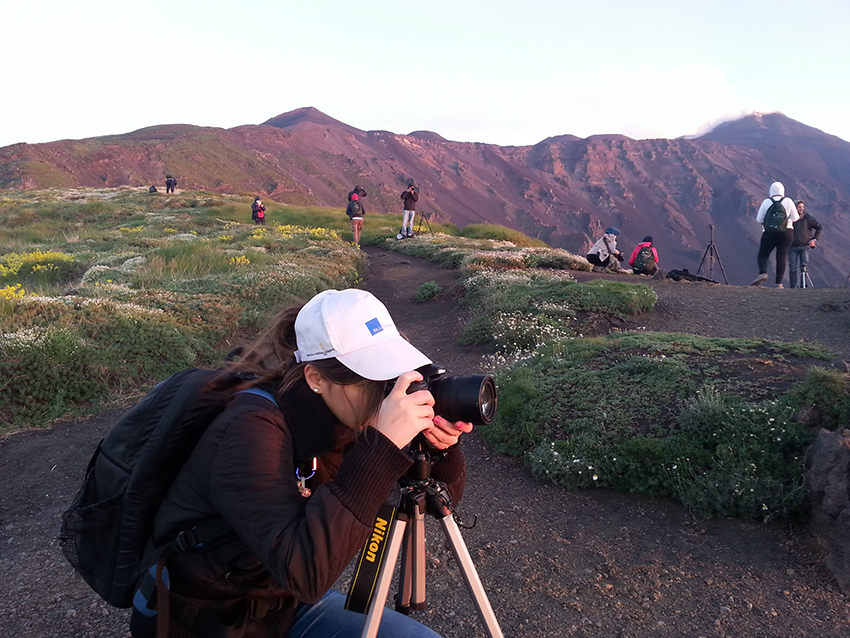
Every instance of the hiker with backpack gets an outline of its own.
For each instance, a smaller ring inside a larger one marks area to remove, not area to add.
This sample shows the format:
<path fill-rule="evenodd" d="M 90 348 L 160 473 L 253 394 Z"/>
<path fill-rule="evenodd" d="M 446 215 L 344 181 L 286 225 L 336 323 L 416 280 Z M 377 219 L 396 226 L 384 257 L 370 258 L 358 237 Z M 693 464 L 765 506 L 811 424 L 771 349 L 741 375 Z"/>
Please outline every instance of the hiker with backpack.
<path fill-rule="evenodd" d="M 303 305 L 283 310 L 242 357 L 219 371 L 185 371 L 160 384 L 132 412 L 131 422 L 119 421 L 117 437 L 104 439 L 89 467 L 85 488 L 63 524 L 62 541 L 79 549 L 81 535 L 93 540 L 88 553 L 75 555 L 74 567 L 95 557 L 104 571 L 88 583 L 114 604 L 133 607 L 130 630 L 133 638 L 176 637 L 232 638 L 266 636 L 297 638 L 351 637 L 361 635 L 366 616 L 344 609 L 345 595 L 331 588 L 373 531 L 379 510 L 414 460 L 405 449 L 420 432 L 432 456 L 434 478 L 446 485 L 455 503 L 462 495 L 466 462 L 457 440 L 473 426 L 465 422 L 451 423 L 434 413 L 434 398 L 428 390 L 407 391 L 424 377 L 415 370 L 431 361 L 400 335 L 385 306 L 366 290 L 325 290 Z M 400 613 L 384 609 L 378 636 L 438 637 L 433 631 Z M 148 532 L 140 522 L 142 512 L 128 511 L 138 491 L 165 481 L 167 490 Z M 129 572 L 122 566 L 128 552 L 112 551 L 107 539 L 118 535 L 134 549 L 140 544 L 154 561 L 131 562 Z M 133 459 L 148 472 L 139 486 L 122 491 L 114 477 Z M 172 430 L 189 419 L 202 425 L 197 443 L 173 442 Z M 120 492 L 120 507 L 112 497 L 98 508 L 84 501 L 94 491 Z M 68 516 L 99 516 L 90 529 L 68 524 Z M 121 596 L 107 597 L 103 585 L 106 580 L 125 583 Z M 161 428 L 150 431 L 150 424 L 165 422 L 169 442 L 163 442 Z M 210 412 L 224 396 L 224 407 Z M 117 514 L 122 525 L 108 523 Z"/>
<path fill-rule="evenodd" d="M 166 193 L 174 193 L 177 185 L 177 181 L 172 175 L 168 174 L 166 176 Z"/>
<path fill-rule="evenodd" d="M 261 200 L 259 196 L 257 196 L 252 204 L 251 208 L 252 212 L 252 219 L 255 223 L 255 225 L 265 225 L 265 207 Z"/>
<path fill-rule="evenodd" d="M 622 272 L 618 262 L 622 262 L 625 258 L 624 252 L 617 250 L 617 238 L 620 233 L 619 229 L 614 227 L 610 227 L 605 230 L 604 235 L 591 247 L 586 256 L 587 260 L 591 263 L 593 272 L 607 272 L 609 268 L 614 272 Z"/>
<path fill-rule="evenodd" d="M 366 196 L 367 198 L 367 193 L 364 188 L 360 185 L 356 185 L 348 195 L 348 202 L 352 201 L 352 196 L 356 194 L 357 195 L 364 213 L 365 213 L 365 207 L 363 201 Z"/>
<path fill-rule="evenodd" d="M 652 244 L 653 238 L 648 235 L 643 238 L 642 242 L 637 245 L 632 252 L 628 262 L 632 266 L 634 274 L 655 275 L 658 270 L 657 264 L 659 260 L 657 250 Z"/>
<path fill-rule="evenodd" d="M 364 218 L 364 213 L 362 205 L 359 200 L 359 194 L 352 192 L 350 195 L 350 200 L 347 205 L 346 212 L 352 223 L 353 239 L 355 245 L 359 247 Z"/>
<path fill-rule="evenodd" d="M 792 199 L 785 196 L 785 188 L 783 183 L 777 181 L 771 184 L 769 191 L 769 197 L 762 202 L 757 213 L 756 219 L 763 227 L 757 259 L 759 274 L 750 284 L 754 286 L 760 285 L 768 279 L 768 259 L 771 253 L 776 249 L 776 269 L 775 284 L 777 288 L 783 288 L 783 279 L 787 268 L 789 251 L 793 240 L 793 224 L 800 218 L 797 209 Z"/>

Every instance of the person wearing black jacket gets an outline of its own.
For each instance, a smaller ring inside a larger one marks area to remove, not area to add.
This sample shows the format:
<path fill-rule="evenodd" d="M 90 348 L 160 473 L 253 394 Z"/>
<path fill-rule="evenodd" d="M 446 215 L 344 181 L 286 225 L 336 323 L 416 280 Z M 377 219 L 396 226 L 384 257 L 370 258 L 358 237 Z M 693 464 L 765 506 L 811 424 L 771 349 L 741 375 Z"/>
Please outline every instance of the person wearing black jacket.
<path fill-rule="evenodd" d="M 805 202 L 801 200 L 795 204 L 800 217 L 793 225 L 793 238 L 789 253 L 789 270 L 790 288 L 796 288 L 802 284 L 802 273 L 806 270 L 808 262 L 808 251 L 815 248 L 823 227 L 815 218 L 805 213 Z"/>
<path fill-rule="evenodd" d="M 362 212 L 365 214 L 366 211 L 363 202 L 364 198 L 368 195 L 364 188 L 360 185 L 356 185 L 348 194 L 348 202 L 352 201 L 352 195 L 357 195 L 360 202 Z"/>
<path fill-rule="evenodd" d="M 405 447 L 417 436 L 425 437 L 423 445 L 440 457 L 433 466 L 433 477 L 446 485 L 455 503 L 462 496 L 466 468 L 459 437 L 473 428 L 469 422 L 450 422 L 434 413 L 434 398 L 428 390 L 406 391 L 423 377 L 416 370 L 431 360 L 401 336 L 385 306 L 366 290 L 327 290 L 277 316 L 256 343 L 224 372 L 241 374 L 245 386 L 206 430 L 166 496 L 154 522 L 153 539 L 158 544 L 203 521 L 222 519 L 235 533 L 222 543 L 173 555 L 165 560 L 165 569 L 151 600 L 137 596 L 131 621 L 132 638 L 153 638 L 157 633 L 157 619 L 172 638 L 313 638 L 361 636 L 366 616 L 344 609 L 345 595 L 331 588 L 372 532 L 380 506 L 413 462 Z M 393 610 L 384 610 L 379 635 L 419 638 L 439 638 L 431 629 Z"/>
<path fill-rule="evenodd" d="M 407 189 L 401 193 L 400 197 L 403 201 L 403 221 L 400 234 L 400 238 L 405 237 L 414 237 L 413 222 L 415 214 L 415 206 L 418 199 L 418 193 L 414 183 L 410 183 Z"/>

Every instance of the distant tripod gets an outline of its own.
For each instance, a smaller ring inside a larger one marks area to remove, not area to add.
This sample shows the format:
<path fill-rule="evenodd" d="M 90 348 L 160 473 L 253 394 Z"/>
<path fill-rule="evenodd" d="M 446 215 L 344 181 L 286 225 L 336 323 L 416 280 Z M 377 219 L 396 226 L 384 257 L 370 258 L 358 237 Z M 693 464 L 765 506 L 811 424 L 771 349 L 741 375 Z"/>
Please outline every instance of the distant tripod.
<path fill-rule="evenodd" d="M 803 264 L 800 266 L 801 274 L 801 288 L 815 288 L 810 277 L 807 270 L 807 264 Z"/>
<path fill-rule="evenodd" d="M 708 227 L 710 230 L 710 241 L 705 251 L 696 274 L 698 276 L 705 260 L 708 258 L 708 269 L 709 279 L 713 279 L 713 261 L 716 259 L 724 278 L 725 283 L 728 285 L 728 280 L 716 246 L 713 240 L 713 235 L 714 225 L 709 224 Z"/>
<path fill-rule="evenodd" d="M 430 215 L 429 213 L 419 212 L 419 220 L 417 229 L 416 233 L 419 234 L 422 228 L 422 222 L 424 221 L 427 228 L 428 232 L 432 232 L 429 221 Z"/>

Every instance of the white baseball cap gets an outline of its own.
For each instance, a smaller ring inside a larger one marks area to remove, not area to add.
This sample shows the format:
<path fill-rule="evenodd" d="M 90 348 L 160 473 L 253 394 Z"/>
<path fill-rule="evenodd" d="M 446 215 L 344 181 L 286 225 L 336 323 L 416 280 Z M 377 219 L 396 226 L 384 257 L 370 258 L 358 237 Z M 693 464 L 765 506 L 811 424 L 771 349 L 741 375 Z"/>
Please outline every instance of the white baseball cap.
<path fill-rule="evenodd" d="M 298 313 L 295 323 L 295 328 L 298 350 L 294 353 L 298 362 L 305 362 L 335 358 L 355 373 L 369 380 L 388 380 L 432 362 L 400 335 L 386 307 L 372 293 L 357 289 L 326 290 L 313 297 Z"/>

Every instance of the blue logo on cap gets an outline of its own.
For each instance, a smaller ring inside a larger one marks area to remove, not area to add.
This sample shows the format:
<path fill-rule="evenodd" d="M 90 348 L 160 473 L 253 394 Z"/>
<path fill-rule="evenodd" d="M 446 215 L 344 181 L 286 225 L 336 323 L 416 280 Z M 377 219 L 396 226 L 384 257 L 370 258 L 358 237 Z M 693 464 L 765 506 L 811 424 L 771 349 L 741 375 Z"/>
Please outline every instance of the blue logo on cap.
<path fill-rule="evenodd" d="M 374 318 L 370 320 L 365 324 L 369 330 L 372 335 L 376 334 L 383 331 L 383 328 L 378 318 Z"/>

